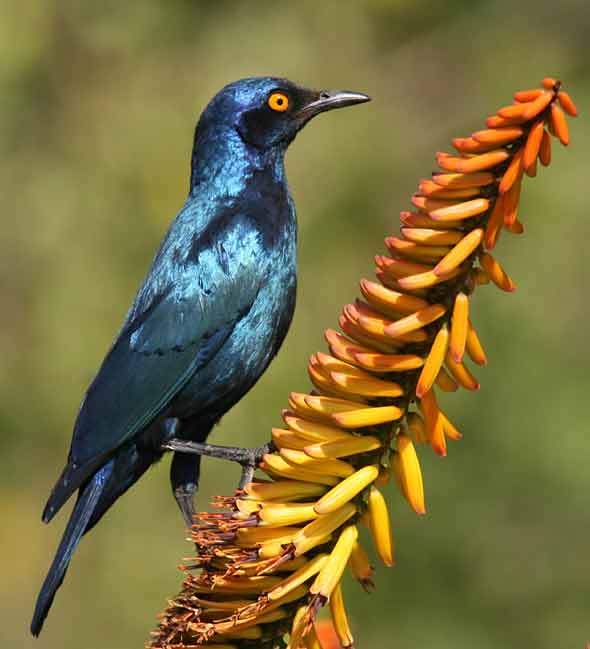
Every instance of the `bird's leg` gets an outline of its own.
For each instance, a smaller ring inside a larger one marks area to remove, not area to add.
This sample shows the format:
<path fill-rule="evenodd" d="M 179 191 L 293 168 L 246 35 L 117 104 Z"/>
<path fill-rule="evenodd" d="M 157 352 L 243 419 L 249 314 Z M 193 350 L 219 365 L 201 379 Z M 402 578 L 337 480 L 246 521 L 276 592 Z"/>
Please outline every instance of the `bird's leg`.
<path fill-rule="evenodd" d="M 163 450 L 172 450 L 176 452 L 174 458 L 181 454 L 186 454 L 190 457 L 198 457 L 203 455 L 238 462 L 242 467 L 242 473 L 239 488 L 243 488 L 246 484 L 252 480 L 253 474 L 261 460 L 263 455 L 272 451 L 273 447 L 272 443 L 268 443 L 263 446 L 252 448 L 228 447 L 204 443 L 199 443 L 174 438 L 165 442 L 162 447 Z"/>
<path fill-rule="evenodd" d="M 200 455 L 192 455 L 178 452 L 174 454 L 171 466 L 170 476 L 174 497 L 181 511 L 188 529 L 190 529 L 194 523 L 194 495 L 198 488 L 199 475 L 200 471 Z"/>

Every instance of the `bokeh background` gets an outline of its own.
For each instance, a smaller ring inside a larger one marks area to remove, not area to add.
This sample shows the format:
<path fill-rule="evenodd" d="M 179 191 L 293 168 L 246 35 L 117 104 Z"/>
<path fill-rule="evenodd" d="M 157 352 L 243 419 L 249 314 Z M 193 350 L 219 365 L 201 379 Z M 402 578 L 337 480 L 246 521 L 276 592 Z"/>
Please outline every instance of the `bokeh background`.
<path fill-rule="evenodd" d="M 119 326 L 162 235 L 185 197 L 194 121 L 210 97 L 228 81 L 254 74 L 284 75 L 311 86 L 359 89 L 374 96 L 372 104 L 320 117 L 302 133 L 288 154 L 288 176 L 299 214 L 300 283 L 297 313 L 282 353 L 250 395 L 225 418 L 214 434 L 214 442 L 253 445 L 266 441 L 290 390 L 307 390 L 306 358 L 323 345 L 322 330 L 335 324 L 341 305 L 355 296 L 358 278 L 372 275 L 372 256 L 383 251 L 382 238 L 398 229 L 398 211 L 406 208 L 419 178 L 432 171 L 434 151 L 446 148 L 451 136 L 469 133 L 518 89 L 530 87 L 547 75 L 561 76 L 581 109 L 568 150 L 554 147 L 554 164 L 524 186 L 521 214 L 527 229 L 526 237 L 503 236 L 498 253 L 519 286 L 512 296 L 487 287 L 477 293 L 474 316 L 491 363 L 477 374 L 484 385 L 479 393 L 454 395 L 444 403 L 465 437 L 443 461 L 422 450 L 429 515 L 418 520 L 390 487 L 398 564 L 393 570 L 377 569 L 378 592 L 368 596 L 349 580 L 346 593 L 359 648 L 581 649 L 590 638 L 590 532 L 588 291 L 590 86 L 588 2 L 375 0 L 360 2 L 246 2 L 40 0 L 36 2 L 0 1 L 0 291 L 0 646 L 28 649 L 126 649 L 143 646 L 159 609 L 180 586 L 179 559 L 191 551 L 168 486 L 168 458 L 148 473 L 81 544 L 40 639 L 29 638 L 28 627 L 34 599 L 65 524 L 66 511 L 48 528 L 39 522 L 42 505 L 64 461 L 79 400 Z M 205 459 L 199 505 L 204 507 L 213 493 L 229 493 L 237 478 L 236 468 Z"/>

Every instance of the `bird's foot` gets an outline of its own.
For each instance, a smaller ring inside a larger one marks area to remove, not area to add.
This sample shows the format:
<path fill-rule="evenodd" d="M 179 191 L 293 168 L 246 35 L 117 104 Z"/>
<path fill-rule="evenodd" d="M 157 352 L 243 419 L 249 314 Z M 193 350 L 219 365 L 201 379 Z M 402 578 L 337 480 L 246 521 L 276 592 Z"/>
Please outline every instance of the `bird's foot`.
<path fill-rule="evenodd" d="M 194 498 L 194 490 L 190 491 L 180 487 L 174 489 L 174 497 L 180 509 L 187 528 L 190 531 L 194 523 L 195 513 L 193 496 Z"/>
<path fill-rule="evenodd" d="M 162 447 L 163 450 L 170 450 L 181 453 L 195 454 L 233 461 L 239 463 L 242 467 L 242 473 L 239 486 L 240 490 L 247 484 L 252 481 L 253 475 L 264 454 L 272 451 L 273 447 L 272 443 L 268 443 L 262 446 L 251 448 L 231 447 L 202 443 L 193 442 L 180 439 L 169 439 Z"/>

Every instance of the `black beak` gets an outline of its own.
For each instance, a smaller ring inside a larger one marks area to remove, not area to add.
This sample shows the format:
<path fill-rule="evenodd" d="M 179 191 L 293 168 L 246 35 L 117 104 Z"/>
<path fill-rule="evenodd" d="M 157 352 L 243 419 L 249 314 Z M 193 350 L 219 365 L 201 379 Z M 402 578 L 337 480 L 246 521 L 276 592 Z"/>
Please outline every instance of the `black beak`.
<path fill-rule="evenodd" d="M 320 91 L 318 98 L 305 105 L 298 113 L 297 116 L 306 120 L 320 113 L 334 109 L 345 107 L 370 101 L 370 97 L 365 94 L 361 93 L 346 91 Z"/>

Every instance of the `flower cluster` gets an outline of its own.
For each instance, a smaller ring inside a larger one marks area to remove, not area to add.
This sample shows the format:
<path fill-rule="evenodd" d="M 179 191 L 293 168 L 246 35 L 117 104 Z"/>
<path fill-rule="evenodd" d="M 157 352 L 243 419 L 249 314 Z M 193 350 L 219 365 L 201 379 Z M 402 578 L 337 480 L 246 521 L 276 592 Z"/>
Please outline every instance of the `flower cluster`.
<path fill-rule="evenodd" d="M 514 291 L 514 283 L 491 253 L 502 231 L 523 233 L 518 208 L 522 179 L 537 174 L 537 161 L 548 166 L 551 156 L 551 134 L 567 145 L 569 138 L 565 114 L 576 116 L 575 105 L 557 80 L 546 78 L 539 89 L 517 92 L 513 103 L 486 120 L 486 129 L 452 141 L 457 154 L 437 153 L 438 171 L 419 183 L 419 191 L 412 198 L 413 210 L 401 212 L 401 234 L 384 240 L 390 255 L 376 257 L 376 281 L 360 280 L 362 298 L 345 306 L 339 320 L 340 330 L 325 331 L 329 351 L 313 354 L 307 367 L 315 389 L 310 394 L 290 393 L 288 409 L 282 413 L 284 426 L 271 431 L 275 451 L 264 455 L 259 468 L 267 477 L 256 479 L 233 496 L 216 499 L 217 511 L 199 514 L 191 533 L 199 555 L 183 568 L 189 572 L 181 593 L 167 606 L 149 647 L 182 649 L 203 644 L 213 649 L 280 647 L 322 649 L 314 621 L 320 608 L 328 604 L 341 647 L 353 647 L 340 584 L 346 566 L 366 590 L 372 588 L 372 568 L 357 535 L 359 524 L 369 528 L 377 554 L 387 567 L 395 564 L 388 506 L 379 488 L 393 475 L 401 494 L 417 514 L 425 513 L 423 482 L 415 444 L 430 444 L 438 455 L 447 455 L 447 441 L 462 437 L 439 406 L 435 391 L 476 390 L 480 385 L 465 362 L 467 356 L 477 365 L 486 364 L 486 357 L 470 316 L 469 299 L 477 286 L 491 282 L 506 291 Z"/>

